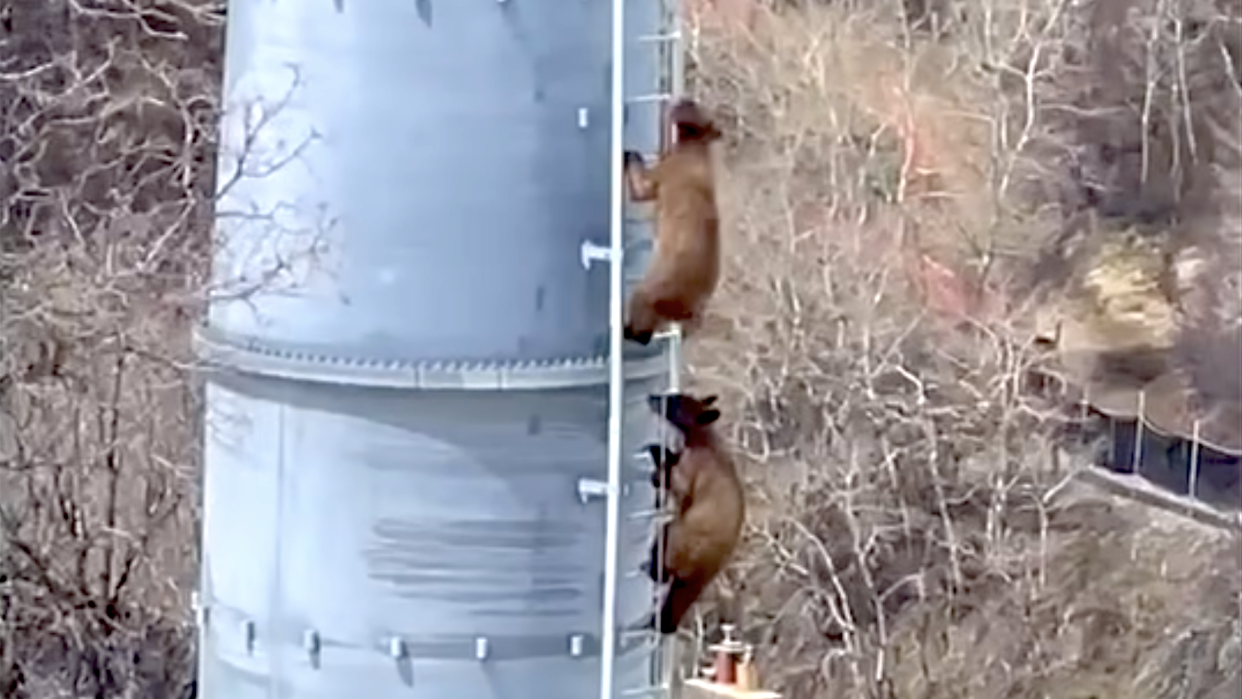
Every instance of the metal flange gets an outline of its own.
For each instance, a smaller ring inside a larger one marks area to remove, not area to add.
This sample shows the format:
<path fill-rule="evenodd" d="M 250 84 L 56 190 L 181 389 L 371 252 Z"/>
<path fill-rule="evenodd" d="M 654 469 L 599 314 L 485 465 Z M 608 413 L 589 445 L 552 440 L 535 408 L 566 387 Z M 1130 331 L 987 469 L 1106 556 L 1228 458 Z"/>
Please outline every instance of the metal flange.
<path fill-rule="evenodd" d="M 301 381 L 360 386 L 425 390 L 477 390 L 481 391 L 542 390 L 607 384 L 609 379 L 608 355 L 540 361 L 489 362 L 379 360 L 362 357 L 331 355 L 282 345 L 266 340 L 223 333 L 209 326 L 200 326 L 193 334 L 194 349 L 199 360 L 210 369 L 231 370 Z M 626 360 L 624 370 L 627 381 L 657 378 L 668 372 L 667 358 L 661 352 Z"/>

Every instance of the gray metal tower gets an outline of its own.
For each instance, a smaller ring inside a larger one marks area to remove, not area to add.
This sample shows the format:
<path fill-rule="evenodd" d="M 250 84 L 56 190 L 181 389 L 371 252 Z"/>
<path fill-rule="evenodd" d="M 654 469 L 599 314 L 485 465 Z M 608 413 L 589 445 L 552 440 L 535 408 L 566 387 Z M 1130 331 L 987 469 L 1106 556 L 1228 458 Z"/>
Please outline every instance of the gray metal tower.
<path fill-rule="evenodd" d="M 265 0 L 229 2 L 214 294 L 208 321 L 196 340 L 208 373 L 200 625 L 199 695 L 207 699 L 561 698 L 659 696 L 654 634 L 629 631 L 652 612 L 656 591 L 642 570 L 657 515 L 640 446 L 659 435 L 644 400 L 676 378 L 675 340 L 642 354 L 623 349 L 619 336 L 622 298 L 645 265 L 650 239 L 642 211 L 624 204 L 618 178 L 622 147 L 656 151 L 662 106 L 679 87 L 674 11 L 657 0 L 520 0 Z"/>

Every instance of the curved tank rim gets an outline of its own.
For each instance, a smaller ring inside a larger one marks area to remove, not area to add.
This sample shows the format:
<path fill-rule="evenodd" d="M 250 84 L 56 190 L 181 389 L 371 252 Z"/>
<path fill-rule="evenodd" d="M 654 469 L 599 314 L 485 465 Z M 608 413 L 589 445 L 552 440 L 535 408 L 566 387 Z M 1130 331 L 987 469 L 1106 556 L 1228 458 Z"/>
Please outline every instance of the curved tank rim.
<path fill-rule="evenodd" d="M 607 354 L 542 361 L 470 362 L 451 360 L 394 361 L 324 353 L 221 332 L 209 326 L 201 326 L 194 331 L 193 342 L 196 355 L 208 369 L 237 370 L 241 372 L 301 381 L 374 387 L 428 390 L 476 390 L 483 391 L 534 390 L 607 384 L 610 378 Z M 655 378 L 667 373 L 667 360 L 662 352 L 648 357 L 627 359 L 624 370 L 627 380 Z"/>

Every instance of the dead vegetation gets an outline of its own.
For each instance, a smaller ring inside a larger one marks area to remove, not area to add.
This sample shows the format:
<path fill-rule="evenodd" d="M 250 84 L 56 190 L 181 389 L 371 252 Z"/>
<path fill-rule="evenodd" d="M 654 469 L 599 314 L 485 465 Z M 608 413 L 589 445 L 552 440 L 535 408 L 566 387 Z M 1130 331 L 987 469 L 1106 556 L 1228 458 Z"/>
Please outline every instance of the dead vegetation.
<path fill-rule="evenodd" d="M 730 112 L 722 174 L 727 264 L 706 332 L 689 347 L 693 387 L 721 392 L 755 493 L 746 554 L 722 587 L 717 615 L 735 619 L 759 648 L 766 676 L 789 697 L 1226 697 L 1242 692 L 1239 539 L 1065 482 L 1070 470 L 1049 442 L 1065 428 L 1058 406 L 1024 391 L 1029 369 L 1049 366 L 1033 341 L 1048 322 L 1059 330 L 1061 369 L 1070 383 L 1085 383 L 1066 358 L 1154 350 L 1156 373 L 1133 388 L 1204 411 L 1209 398 L 1226 414 L 1242 403 L 1237 367 L 1238 273 L 1242 268 L 1237 212 L 1242 16 L 1228 3 L 1052 2 L 940 3 L 935 21 L 911 29 L 897 4 L 834 2 L 752 3 L 749 10 L 701 22 L 693 33 L 693 94 Z M 1217 383 L 1151 384 L 1152 378 L 1213 374 Z"/>
<path fill-rule="evenodd" d="M 0 527 L 0 694 L 15 699 L 54 697 L 181 697 L 193 692 L 192 631 L 187 606 L 197 575 L 198 392 L 189 369 L 188 323 L 196 314 L 208 243 L 220 19 L 209 3 L 106 2 L 85 0 L 15 0 L 3 4 L 0 37 L 0 321 L 3 351 L 0 427 Z"/>

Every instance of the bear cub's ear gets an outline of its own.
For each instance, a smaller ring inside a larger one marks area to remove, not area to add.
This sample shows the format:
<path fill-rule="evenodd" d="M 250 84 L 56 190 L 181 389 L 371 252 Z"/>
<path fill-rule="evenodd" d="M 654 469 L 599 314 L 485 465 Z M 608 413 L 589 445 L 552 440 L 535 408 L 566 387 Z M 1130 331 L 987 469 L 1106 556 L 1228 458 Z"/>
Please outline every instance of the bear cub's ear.
<path fill-rule="evenodd" d="M 700 413 L 696 419 L 696 424 L 702 426 L 710 424 L 720 418 L 721 412 L 716 409 L 710 409 Z"/>

